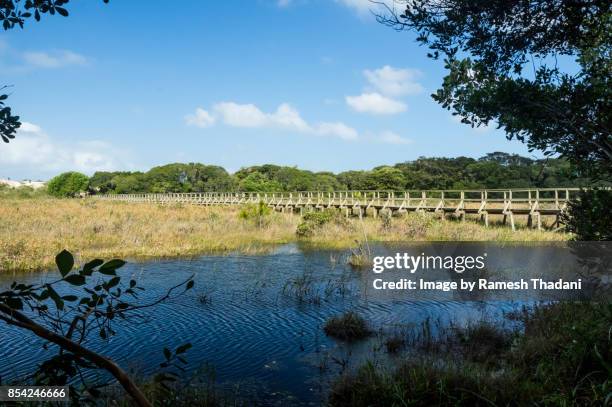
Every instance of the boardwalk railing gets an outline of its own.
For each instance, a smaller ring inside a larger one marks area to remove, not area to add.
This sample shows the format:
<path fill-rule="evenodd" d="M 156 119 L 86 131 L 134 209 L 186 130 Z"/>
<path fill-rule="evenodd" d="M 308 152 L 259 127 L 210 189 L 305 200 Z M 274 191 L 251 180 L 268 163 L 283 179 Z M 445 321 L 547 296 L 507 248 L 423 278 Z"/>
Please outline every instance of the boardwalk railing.
<path fill-rule="evenodd" d="M 263 202 L 279 211 L 298 211 L 334 208 L 344 211 L 346 215 L 377 216 L 380 211 L 400 212 L 421 211 L 434 212 L 443 215 L 452 213 L 464 220 L 466 214 L 480 215 L 481 220 L 488 226 L 489 222 L 489 215 L 502 215 L 504 224 L 509 219 L 510 226 L 515 229 L 514 215 L 527 215 L 527 226 L 542 228 L 541 216 L 555 216 L 554 228 L 560 227 L 560 214 L 566 209 L 568 202 L 576 197 L 578 188 L 550 188 L 548 189 L 500 189 L 478 190 L 448 190 L 392 191 L 348 191 L 320 192 L 316 191 L 263 193 L 251 192 L 207 192 L 203 193 L 121 194 L 95 195 L 95 199 L 162 204 L 181 203 L 199 205 L 238 205 Z"/>

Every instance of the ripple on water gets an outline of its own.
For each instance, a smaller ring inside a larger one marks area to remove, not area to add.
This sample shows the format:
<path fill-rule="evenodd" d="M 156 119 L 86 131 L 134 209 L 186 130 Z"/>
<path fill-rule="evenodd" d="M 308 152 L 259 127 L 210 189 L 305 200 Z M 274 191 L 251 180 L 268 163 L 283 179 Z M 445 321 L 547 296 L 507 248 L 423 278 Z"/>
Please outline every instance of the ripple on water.
<path fill-rule="evenodd" d="M 209 364 L 214 366 L 216 379 L 223 383 L 242 383 L 265 382 L 264 391 L 293 394 L 305 401 L 316 401 L 309 385 L 319 372 L 311 354 L 322 349 L 344 349 L 344 345 L 325 337 L 321 328 L 329 317 L 353 309 L 363 316 L 374 329 L 391 329 L 396 326 L 417 326 L 425 321 L 466 321 L 488 313 L 496 314 L 515 307 L 517 303 L 494 301 L 467 301 L 447 293 L 433 293 L 421 295 L 406 292 L 388 293 L 372 292 L 367 272 L 355 272 L 340 262 L 330 261 L 331 257 L 342 258 L 343 254 L 324 251 L 301 252 L 294 246 L 287 246 L 262 256 L 207 256 L 191 260 L 166 260 L 141 264 L 129 264 L 121 270 L 123 276 L 138 279 L 146 289 L 140 300 L 145 303 L 163 295 L 167 287 L 177 284 L 193 274 L 196 284 L 195 289 L 179 297 L 146 310 L 141 318 L 118 323 L 116 327 L 117 335 L 108 342 L 94 337 L 89 344 L 93 349 L 104 353 L 126 366 L 145 374 L 156 372 L 163 359 L 161 350 L 165 347 L 174 348 L 189 341 L 194 346 L 187 354 L 190 372 Z M 41 341 L 12 327 L 0 325 L 0 375 L 6 380 L 26 376 L 53 351 L 43 349 Z M 307 276 L 309 295 L 301 299 L 282 289 Z M 367 358 L 372 347 L 366 343 L 353 348 Z M 45 275 L 32 275 L 23 277 L 24 282 L 39 282 Z M 0 276 L 0 287 L 9 285 L 12 279 Z M 329 290 L 329 284 L 336 281 L 341 289 Z"/>

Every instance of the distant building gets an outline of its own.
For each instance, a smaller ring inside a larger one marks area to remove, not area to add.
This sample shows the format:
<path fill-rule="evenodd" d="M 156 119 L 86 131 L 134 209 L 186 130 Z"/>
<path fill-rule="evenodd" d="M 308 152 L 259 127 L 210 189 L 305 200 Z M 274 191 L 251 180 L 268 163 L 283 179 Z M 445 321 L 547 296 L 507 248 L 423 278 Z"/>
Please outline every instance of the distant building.
<path fill-rule="evenodd" d="M 37 181 L 27 180 L 17 181 L 9 179 L 4 179 L 0 178 L 0 185 L 7 185 L 12 188 L 26 187 L 30 187 L 34 189 L 37 189 L 45 187 L 46 183 L 42 181 Z"/>

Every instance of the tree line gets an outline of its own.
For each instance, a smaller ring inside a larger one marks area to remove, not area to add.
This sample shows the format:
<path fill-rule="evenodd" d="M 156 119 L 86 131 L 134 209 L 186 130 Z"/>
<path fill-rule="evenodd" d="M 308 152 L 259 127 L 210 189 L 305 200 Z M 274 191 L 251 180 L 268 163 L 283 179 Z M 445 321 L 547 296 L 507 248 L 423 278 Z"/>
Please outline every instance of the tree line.
<path fill-rule="evenodd" d="M 588 185 L 589 180 L 580 177 L 567 160 L 558 158 L 533 159 L 514 154 L 494 152 L 477 159 L 467 157 L 445 158 L 424 157 L 390 166 L 379 166 L 369 170 L 352 170 L 335 174 L 331 172 L 314 172 L 293 167 L 268 164 L 243 168 L 233 174 L 228 173 L 223 167 L 198 163 L 175 163 L 155 167 L 145 172 L 118 171 L 114 172 L 98 171 L 90 177 L 76 172 L 63 173 L 52 179 L 47 186 L 50 194 L 57 196 L 73 196 L 83 192 L 94 194 L 159 193 L 235 191 L 252 192 L 292 191 L 379 190 L 454 189 L 575 187 Z"/>

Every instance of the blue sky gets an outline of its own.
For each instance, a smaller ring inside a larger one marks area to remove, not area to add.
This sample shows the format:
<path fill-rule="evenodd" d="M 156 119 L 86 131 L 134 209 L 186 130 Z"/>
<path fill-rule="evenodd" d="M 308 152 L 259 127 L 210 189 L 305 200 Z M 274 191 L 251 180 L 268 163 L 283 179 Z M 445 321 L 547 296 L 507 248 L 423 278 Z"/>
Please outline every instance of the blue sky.
<path fill-rule="evenodd" d="M 0 70 L 3 83 L 12 85 L 10 103 L 25 123 L 16 140 L 0 147 L 0 177 L 46 179 L 64 170 L 77 170 L 90 174 L 97 170 L 141 170 L 171 162 L 197 162 L 220 165 L 231 171 L 250 165 L 272 163 L 316 170 L 370 169 L 374 166 L 411 160 L 421 156 L 481 156 L 490 151 L 505 151 L 531 155 L 520 142 L 506 140 L 503 133 L 493 128 L 473 129 L 460 123 L 428 96 L 440 85 L 444 73 L 443 62 L 426 59 L 426 50 L 415 43 L 413 33 L 395 31 L 376 22 L 368 9 L 372 7 L 366 0 L 228 0 L 220 2 L 183 1 L 171 8 L 145 7 L 146 1 L 112 1 L 72 0 L 69 18 L 45 16 L 40 23 L 31 22 L 24 28 L 0 33 Z"/>

